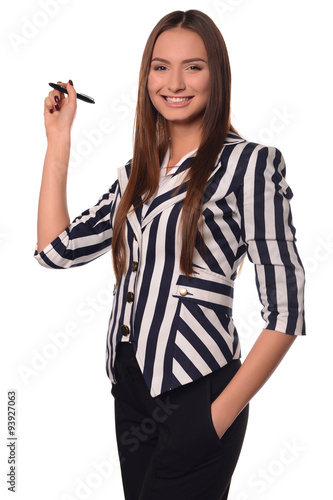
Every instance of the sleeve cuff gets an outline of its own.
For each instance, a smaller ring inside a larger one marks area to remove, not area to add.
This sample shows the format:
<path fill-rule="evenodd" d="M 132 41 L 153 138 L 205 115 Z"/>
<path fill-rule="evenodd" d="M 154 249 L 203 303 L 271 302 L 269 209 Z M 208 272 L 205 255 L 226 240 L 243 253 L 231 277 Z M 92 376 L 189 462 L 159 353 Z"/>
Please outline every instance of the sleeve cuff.
<path fill-rule="evenodd" d="M 59 266 L 53 266 L 48 263 L 53 262 L 59 261 L 59 255 L 55 248 L 61 243 L 66 246 L 65 240 L 68 239 L 68 233 L 67 228 L 58 236 L 40 252 L 38 254 L 38 242 L 35 246 L 34 257 L 39 264 L 47 268 L 53 268 Z"/>
<path fill-rule="evenodd" d="M 295 328 L 290 328 L 286 323 L 286 321 L 277 319 L 273 326 L 272 322 L 267 322 L 264 328 L 265 329 L 278 331 L 287 334 L 295 336 L 299 336 L 306 335 L 305 327 L 305 323 L 301 316 L 299 316 Z"/>

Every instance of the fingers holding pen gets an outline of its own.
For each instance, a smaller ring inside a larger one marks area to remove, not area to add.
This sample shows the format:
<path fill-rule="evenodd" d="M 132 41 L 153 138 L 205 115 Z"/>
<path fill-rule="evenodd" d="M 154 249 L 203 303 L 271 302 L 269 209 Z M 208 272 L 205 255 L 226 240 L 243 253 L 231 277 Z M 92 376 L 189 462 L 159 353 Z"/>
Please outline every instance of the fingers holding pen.
<path fill-rule="evenodd" d="M 47 113 L 53 114 L 54 110 L 54 104 L 50 96 L 49 94 L 49 96 L 45 98 L 44 103 L 44 115 Z"/>
<path fill-rule="evenodd" d="M 50 91 L 47 97 L 45 98 L 44 103 L 44 115 L 47 111 L 51 114 L 52 114 L 56 111 L 60 111 L 60 107 L 59 104 L 61 99 L 62 99 L 59 92 L 55 91 Z"/>
<path fill-rule="evenodd" d="M 72 80 L 69 80 L 67 84 L 66 83 L 66 87 L 68 94 L 68 95 L 67 99 L 69 104 L 75 109 L 77 105 L 77 94 L 74 87 Z"/>
<path fill-rule="evenodd" d="M 48 136 L 54 133 L 56 134 L 60 132 L 69 130 L 71 128 L 76 112 L 77 105 L 76 92 L 73 85 L 73 83 L 70 79 L 67 83 L 61 82 L 56 82 L 62 87 L 66 88 L 68 94 L 55 89 L 50 91 L 44 101 L 44 112 L 46 131 Z"/>
<path fill-rule="evenodd" d="M 59 103 L 61 98 L 59 94 L 58 96 L 56 92 L 55 91 L 53 96 L 54 98 L 54 107 L 55 111 L 60 111 L 60 108 Z"/>
<path fill-rule="evenodd" d="M 72 80 L 70 80 L 66 83 L 59 81 L 57 83 L 66 89 L 68 93 L 66 98 L 65 93 L 58 90 L 53 90 L 49 92 L 48 96 L 45 100 L 45 106 L 48 106 L 49 113 L 53 114 L 55 112 L 60 110 L 65 102 L 68 101 L 67 105 L 71 105 L 71 107 L 76 107 L 76 93 L 73 84 Z"/>
<path fill-rule="evenodd" d="M 74 88 L 73 82 L 71 79 L 66 83 L 59 81 L 57 82 L 60 86 L 65 87 L 68 93 L 67 95 L 68 97 L 67 98 L 70 101 L 76 100 L 76 92 Z M 54 92 L 61 98 L 59 99 L 64 99 L 66 98 L 64 93 L 63 92 L 55 91 Z"/>
<path fill-rule="evenodd" d="M 59 111 L 60 109 L 59 102 L 64 98 L 64 94 L 62 92 L 55 90 L 53 90 L 49 92 L 48 96 L 45 100 L 45 107 L 47 107 L 48 108 L 50 113 L 53 114 L 54 111 Z"/>

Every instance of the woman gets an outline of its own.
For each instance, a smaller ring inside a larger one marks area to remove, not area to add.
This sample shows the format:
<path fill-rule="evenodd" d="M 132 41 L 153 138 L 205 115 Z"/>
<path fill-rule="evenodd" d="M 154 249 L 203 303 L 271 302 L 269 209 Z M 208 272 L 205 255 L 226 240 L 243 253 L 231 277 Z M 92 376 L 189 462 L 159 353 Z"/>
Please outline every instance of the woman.
<path fill-rule="evenodd" d="M 115 294 L 107 338 L 106 367 L 115 400 L 116 433 L 126 500 L 203 499 L 226 499 L 245 434 L 250 400 L 271 375 L 297 336 L 305 334 L 303 304 L 304 270 L 295 245 L 295 233 L 289 203 L 292 193 L 285 179 L 285 163 L 279 150 L 248 142 L 240 137 L 230 123 L 230 69 L 227 51 L 221 34 L 211 19 L 197 10 L 168 14 L 154 27 L 144 50 L 140 74 L 133 159 L 118 171 L 118 179 L 95 206 L 70 222 L 66 201 L 66 182 L 70 148 L 70 131 L 76 110 L 76 94 L 71 80 L 67 84 L 68 98 L 54 89 L 45 100 L 45 121 L 48 143 L 39 202 L 37 260 L 48 268 L 68 268 L 84 264 L 107 252 L 111 245 L 116 279 Z M 265 327 L 242 365 L 239 340 L 232 318 L 233 282 L 246 253 L 255 266 L 256 280 Z"/>

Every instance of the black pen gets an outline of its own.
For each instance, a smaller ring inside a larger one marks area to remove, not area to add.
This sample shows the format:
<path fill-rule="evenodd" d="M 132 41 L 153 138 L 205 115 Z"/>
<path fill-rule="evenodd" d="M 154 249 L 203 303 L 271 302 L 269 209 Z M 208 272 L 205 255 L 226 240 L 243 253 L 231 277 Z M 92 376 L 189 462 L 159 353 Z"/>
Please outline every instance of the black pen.
<path fill-rule="evenodd" d="M 90 103 L 95 103 L 95 100 L 92 98 L 84 94 L 77 93 L 77 99 Z M 55 89 L 66 94 L 68 94 L 67 89 L 64 87 L 54 83 L 49 83 L 50 86 Z"/>

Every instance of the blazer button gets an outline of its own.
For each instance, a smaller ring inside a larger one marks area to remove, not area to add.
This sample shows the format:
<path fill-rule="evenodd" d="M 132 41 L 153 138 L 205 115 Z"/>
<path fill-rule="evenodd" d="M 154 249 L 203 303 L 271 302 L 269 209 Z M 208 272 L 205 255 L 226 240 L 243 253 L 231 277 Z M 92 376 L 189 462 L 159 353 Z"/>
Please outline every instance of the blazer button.
<path fill-rule="evenodd" d="M 181 294 L 179 295 L 186 296 L 188 292 L 186 288 L 181 288 L 179 292 Z"/>
<path fill-rule="evenodd" d="M 134 293 L 132 292 L 128 292 L 127 295 L 127 302 L 130 303 L 134 301 Z"/>
<path fill-rule="evenodd" d="M 120 330 L 122 334 L 122 335 L 126 336 L 129 335 L 130 331 L 129 332 L 129 327 L 126 325 L 122 325 L 120 328 Z"/>
<path fill-rule="evenodd" d="M 138 268 L 138 262 L 134 261 L 133 261 L 131 265 L 131 270 L 134 272 L 136 272 Z"/>

